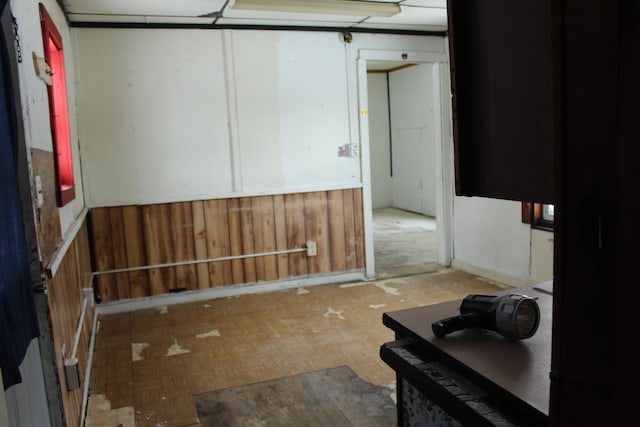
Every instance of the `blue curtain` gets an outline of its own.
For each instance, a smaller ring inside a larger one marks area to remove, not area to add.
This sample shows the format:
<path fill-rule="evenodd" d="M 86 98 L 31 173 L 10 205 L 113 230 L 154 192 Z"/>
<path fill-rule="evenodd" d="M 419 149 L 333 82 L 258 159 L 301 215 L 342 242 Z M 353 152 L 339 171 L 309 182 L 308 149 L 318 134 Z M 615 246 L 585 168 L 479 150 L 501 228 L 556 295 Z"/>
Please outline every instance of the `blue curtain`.
<path fill-rule="evenodd" d="M 0 31 L 0 186 L 0 365 L 5 389 L 21 381 L 21 376 L 18 368 L 23 359 L 29 344 L 33 338 L 38 336 L 39 332 L 32 290 L 30 271 L 22 217 L 16 165 L 18 146 L 15 118 L 11 72 L 12 68 L 8 58 L 3 32 Z M 0 12 L 4 11 L 8 0 L 0 0 Z"/>

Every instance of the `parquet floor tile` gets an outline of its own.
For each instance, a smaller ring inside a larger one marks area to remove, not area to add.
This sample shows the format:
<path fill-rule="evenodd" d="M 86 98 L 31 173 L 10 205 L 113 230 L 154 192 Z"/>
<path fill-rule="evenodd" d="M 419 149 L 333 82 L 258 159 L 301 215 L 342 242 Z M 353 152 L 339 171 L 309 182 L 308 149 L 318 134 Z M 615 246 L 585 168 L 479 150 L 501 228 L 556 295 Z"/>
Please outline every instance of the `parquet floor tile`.
<path fill-rule="evenodd" d="M 112 409 L 134 407 L 137 426 L 198 426 L 192 395 L 225 388 L 271 380 L 302 373 L 348 364 L 364 381 L 394 388 L 395 373 L 378 358 L 380 344 L 394 339 L 393 333 L 382 325 L 382 313 L 461 298 L 471 293 L 495 292 L 503 286 L 451 269 L 440 268 L 437 272 L 354 284 L 317 285 L 305 288 L 195 302 L 125 313 L 100 316 L 95 342 L 89 396 L 104 394 Z"/>

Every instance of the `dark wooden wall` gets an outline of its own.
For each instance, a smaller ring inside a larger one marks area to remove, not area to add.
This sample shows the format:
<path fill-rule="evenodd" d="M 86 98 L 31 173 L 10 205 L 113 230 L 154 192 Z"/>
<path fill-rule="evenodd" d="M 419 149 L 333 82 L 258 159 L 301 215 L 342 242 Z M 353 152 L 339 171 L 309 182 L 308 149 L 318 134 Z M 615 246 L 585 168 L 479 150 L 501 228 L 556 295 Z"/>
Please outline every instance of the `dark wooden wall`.
<path fill-rule="evenodd" d="M 307 257 L 305 252 L 263 256 L 188 265 L 97 275 L 95 281 L 100 298 L 104 302 L 162 294 L 178 289 L 194 290 L 236 284 L 245 284 L 364 269 L 364 231 L 362 205 L 362 191 L 358 189 L 341 190 L 157 204 L 95 208 L 90 211 L 90 218 L 95 272 L 161 264 L 303 248 L 309 239 L 317 243 L 317 256 Z"/>
<path fill-rule="evenodd" d="M 86 371 L 91 333 L 93 313 L 91 309 L 87 309 L 82 327 L 76 355 L 78 359 L 78 369 L 80 377 L 80 388 L 72 391 L 67 390 L 62 354 L 62 346 L 66 345 L 67 358 L 71 356 L 73 348 L 77 326 L 81 316 L 84 301 L 83 288 L 90 287 L 91 268 L 87 227 L 84 223 L 63 257 L 59 267 L 54 275 L 47 280 L 49 312 L 55 351 L 58 376 L 65 415 L 66 425 L 72 427 L 80 425 L 85 381 L 90 380 L 83 377 Z"/>

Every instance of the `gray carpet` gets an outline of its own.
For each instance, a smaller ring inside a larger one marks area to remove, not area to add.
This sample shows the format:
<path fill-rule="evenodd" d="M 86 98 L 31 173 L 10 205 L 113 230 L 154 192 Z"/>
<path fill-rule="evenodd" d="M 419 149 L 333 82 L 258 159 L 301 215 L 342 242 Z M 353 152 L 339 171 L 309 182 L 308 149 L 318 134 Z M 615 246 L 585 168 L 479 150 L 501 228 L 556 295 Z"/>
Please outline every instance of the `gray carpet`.
<path fill-rule="evenodd" d="M 391 397 L 393 390 L 364 382 L 347 366 L 302 374 L 275 380 L 205 393 L 193 396 L 201 426 L 276 426 L 280 427 L 291 426 L 333 426 L 393 426 L 397 425 L 395 404 Z"/>

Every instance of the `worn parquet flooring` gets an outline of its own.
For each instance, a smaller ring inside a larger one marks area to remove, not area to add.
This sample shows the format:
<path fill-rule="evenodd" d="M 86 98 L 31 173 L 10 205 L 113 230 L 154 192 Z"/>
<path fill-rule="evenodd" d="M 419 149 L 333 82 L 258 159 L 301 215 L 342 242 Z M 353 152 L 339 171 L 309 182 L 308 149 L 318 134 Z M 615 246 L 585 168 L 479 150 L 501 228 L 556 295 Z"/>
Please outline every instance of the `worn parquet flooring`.
<path fill-rule="evenodd" d="M 382 325 L 382 313 L 461 298 L 469 294 L 495 292 L 504 286 L 454 269 L 436 267 L 432 272 L 368 282 L 325 285 L 172 305 L 99 317 L 94 348 L 86 426 L 135 424 L 123 413 L 134 414 L 136 426 L 191 426 L 199 424 L 192 395 L 215 390 L 266 381 L 347 364 L 362 380 L 378 385 L 395 388 L 395 374 L 378 356 L 380 344 L 394 339 L 393 333 Z"/>

